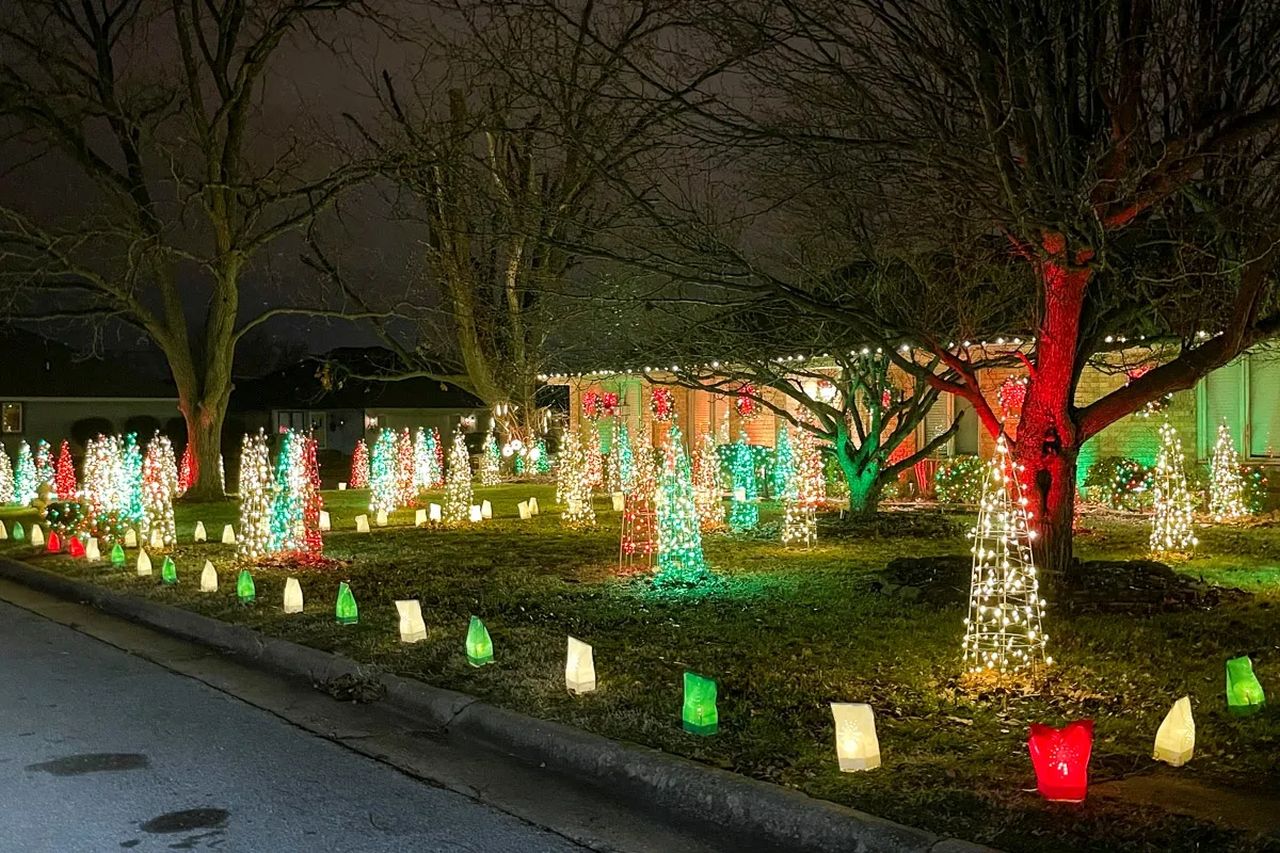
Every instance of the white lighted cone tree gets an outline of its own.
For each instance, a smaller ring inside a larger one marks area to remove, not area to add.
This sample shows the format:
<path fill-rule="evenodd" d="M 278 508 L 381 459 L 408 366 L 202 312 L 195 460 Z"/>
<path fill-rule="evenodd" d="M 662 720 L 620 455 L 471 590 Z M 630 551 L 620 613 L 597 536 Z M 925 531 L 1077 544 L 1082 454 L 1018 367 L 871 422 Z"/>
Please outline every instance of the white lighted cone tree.
<path fill-rule="evenodd" d="M 1189 554 L 1198 543 L 1193 531 L 1193 498 L 1188 486 L 1184 468 L 1184 460 L 1180 438 L 1172 425 L 1167 420 L 1160 428 L 1161 445 L 1152 473 L 1153 514 L 1150 549 L 1153 556 L 1160 557 Z"/>
<path fill-rule="evenodd" d="M 792 450 L 793 464 L 783 492 L 784 513 L 782 539 L 783 544 L 799 543 L 809 547 L 817 538 L 816 511 L 824 496 L 822 462 L 815 436 L 807 428 L 797 428 Z"/>
<path fill-rule="evenodd" d="M 442 520 L 446 525 L 454 526 L 466 523 L 470 520 L 472 495 L 472 474 L 469 454 L 461 428 L 455 432 L 449 456 L 447 479 L 443 503 Z"/>
<path fill-rule="evenodd" d="M 1240 472 L 1239 460 L 1228 424 L 1224 421 L 1219 426 L 1210 466 L 1209 497 L 1209 510 L 1216 523 L 1248 515 L 1244 500 L 1244 482 Z"/>
<path fill-rule="evenodd" d="M 1035 535 L 1019 477 L 1023 468 L 1012 460 L 1004 435 L 1000 435 L 985 474 L 977 522 L 970 534 L 973 553 L 969 613 L 965 621 L 964 658 L 968 670 L 973 673 L 994 672 L 1002 674 L 1017 673 L 1052 660 L 1044 655 L 1048 638 L 1041 629 L 1044 602 L 1039 593 L 1039 583 L 1030 545 Z"/>
<path fill-rule="evenodd" d="M 569 430 L 564 436 L 559 464 L 561 468 L 557 491 L 565 508 L 561 518 L 565 524 L 574 528 L 593 527 L 596 521 L 592 500 L 590 449 L 583 444 L 584 434 Z M 591 429 L 585 435 L 590 438 Z"/>
<path fill-rule="evenodd" d="M 714 435 L 710 431 L 703 433 L 699 441 L 693 468 L 694 499 L 703 533 L 720 531 L 725 528 L 725 508 L 723 500 L 723 489 L 721 481 L 721 464 Z"/>
<path fill-rule="evenodd" d="M 260 429 L 257 434 L 245 434 L 243 442 L 239 481 L 240 511 L 240 535 L 238 543 L 238 555 L 244 559 L 258 559 L 268 552 L 271 538 L 271 483 L 272 475 L 267 438 Z"/>

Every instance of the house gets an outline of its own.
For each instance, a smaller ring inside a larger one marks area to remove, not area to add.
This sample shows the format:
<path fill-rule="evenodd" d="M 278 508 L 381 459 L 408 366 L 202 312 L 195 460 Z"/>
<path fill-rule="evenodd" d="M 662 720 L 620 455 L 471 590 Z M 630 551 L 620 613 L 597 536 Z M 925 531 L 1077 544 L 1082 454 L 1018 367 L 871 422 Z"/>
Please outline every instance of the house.
<path fill-rule="evenodd" d="M 1082 481 L 1093 463 L 1108 456 L 1126 456 L 1151 466 L 1159 449 L 1158 426 L 1167 418 L 1179 432 L 1189 460 L 1206 464 L 1212 454 L 1219 424 L 1227 422 L 1243 463 L 1259 465 L 1280 464 L 1280 347 L 1259 346 L 1201 380 L 1193 389 L 1175 393 L 1147 410 L 1121 419 L 1084 444 L 1078 458 L 1078 475 Z M 570 398 L 568 426 L 578 428 L 588 422 L 583 405 L 595 395 L 617 394 L 617 415 L 595 421 L 604 453 L 608 451 L 614 422 L 624 422 L 633 433 L 649 416 L 654 387 L 668 388 L 677 417 L 686 436 L 695 436 L 711 430 L 720 444 L 732 441 L 742 432 L 750 443 L 772 448 L 783 419 L 766 408 L 747 420 L 738 413 L 734 395 L 667 385 L 673 374 L 661 371 L 559 374 L 545 378 L 551 384 L 566 387 Z M 939 458 L 972 453 L 987 457 L 994 449 L 994 439 L 979 423 L 968 400 L 943 393 L 906 444 L 907 453 L 950 426 L 957 414 L 964 414 L 958 432 L 934 454 Z M 1126 383 L 1152 361 L 1153 348 L 1143 346 L 1122 350 L 1085 369 L 1078 387 L 1077 405 L 1084 406 Z M 982 371 L 984 396 L 998 414 L 1009 404 L 1024 374 L 1021 368 Z M 798 412 L 797 403 L 765 388 L 769 401 L 789 412 Z M 811 375 L 802 381 L 808 393 L 821 394 Z M 806 362 L 806 375 L 823 369 L 811 359 Z M 662 437 L 655 431 L 655 444 Z"/>
<path fill-rule="evenodd" d="M 99 433 L 133 431 L 146 436 L 159 429 L 173 436 L 185 436 L 185 424 L 179 411 L 176 390 L 157 354 L 145 353 L 82 356 L 69 346 L 24 330 L 9 328 L 0 337 L 0 442 L 12 456 L 22 440 L 32 444 L 42 438 L 55 444 L 65 438 L 71 441 L 78 456 L 85 442 Z"/>
<path fill-rule="evenodd" d="M 340 348 L 322 356 L 307 359 L 254 380 L 238 382 L 231 401 L 232 416 L 246 432 L 262 428 L 273 434 L 289 428 L 313 430 L 320 449 L 349 455 L 360 438 L 371 442 L 377 431 L 386 428 L 437 428 L 445 438 L 460 425 L 465 433 L 483 432 L 490 426 L 490 413 L 481 401 L 454 386 L 421 376 L 394 381 L 357 378 L 362 375 L 374 375 L 386 362 L 391 353 L 379 348 Z"/>

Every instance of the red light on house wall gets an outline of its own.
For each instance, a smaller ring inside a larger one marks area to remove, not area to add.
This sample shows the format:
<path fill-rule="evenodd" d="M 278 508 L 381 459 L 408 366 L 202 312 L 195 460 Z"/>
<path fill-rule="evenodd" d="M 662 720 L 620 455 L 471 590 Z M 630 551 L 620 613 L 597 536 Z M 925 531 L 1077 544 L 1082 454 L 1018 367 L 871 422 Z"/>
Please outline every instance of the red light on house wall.
<path fill-rule="evenodd" d="M 1088 782 L 1087 770 L 1092 746 L 1093 720 L 1077 720 L 1059 729 L 1040 724 L 1031 724 L 1028 742 L 1029 751 L 1037 779 L 1038 790 L 1047 800 L 1065 802 L 1082 802 L 1086 797 Z"/>

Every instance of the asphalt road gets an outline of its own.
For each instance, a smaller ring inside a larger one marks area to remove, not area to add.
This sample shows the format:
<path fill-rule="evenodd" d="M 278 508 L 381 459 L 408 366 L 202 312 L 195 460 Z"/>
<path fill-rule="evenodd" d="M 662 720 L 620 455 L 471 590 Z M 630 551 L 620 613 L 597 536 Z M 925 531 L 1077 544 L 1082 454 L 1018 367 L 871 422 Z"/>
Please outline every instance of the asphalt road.
<path fill-rule="evenodd" d="M 466 851 L 535 853 L 584 850 L 571 842 L 462 796 L 421 783 L 220 692 L 21 609 L 0 602 L 0 851 L 158 851 L 181 850 L 260 851 Z"/>

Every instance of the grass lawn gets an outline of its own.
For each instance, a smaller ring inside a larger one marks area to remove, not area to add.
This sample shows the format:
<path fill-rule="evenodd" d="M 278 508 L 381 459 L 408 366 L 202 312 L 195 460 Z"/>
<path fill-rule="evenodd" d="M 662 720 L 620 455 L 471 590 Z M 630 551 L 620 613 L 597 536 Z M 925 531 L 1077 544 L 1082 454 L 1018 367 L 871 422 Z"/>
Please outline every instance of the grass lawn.
<path fill-rule="evenodd" d="M 1011 850 L 1280 850 L 1280 842 L 1095 794 L 1082 807 L 1047 804 L 1038 797 L 1024 739 L 1030 721 L 1059 724 L 1083 716 L 1097 721 L 1091 774 L 1094 784 L 1137 774 L 1280 797 L 1280 714 L 1271 708 L 1244 720 L 1228 715 L 1223 694 L 1225 658 L 1248 653 L 1263 684 L 1280 695 L 1280 527 L 1202 530 L 1202 555 L 1178 568 L 1208 581 L 1247 588 L 1254 596 L 1213 609 L 1148 616 L 1062 616 L 1050 605 L 1046 623 L 1056 673 L 1041 694 L 1007 698 L 978 697 L 957 688 L 963 595 L 948 604 L 931 604 L 876 592 L 871 577 L 893 557 L 968 553 L 962 535 L 829 539 L 809 551 L 786 549 L 773 541 L 709 537 L 707 559 L 725 581 L 710 594 L 657 594 L 643 580 L 617 577 L 618 517 L 603 498 L 595 503 L 601 525 L 585 535 L 562 530 L 551 487 L 508 485 L 476 492 L 494 503 L 495 520 L 465 531 L 413 530 L 411 512 L 395 513 L 388 528 L 357 536 L 352 518 L 364 510 L 365 492 L 325 492 L 336 531 L 326 537 L 327 554 L 348 562 L 337 572 L 299 574 L 307 603 L 304 614 L 287 616 L 279 609 L 285 573 L 256 569 L 258 605 L 244 608 L 235 603 L 232 548 L 189 541 L 195 520 L 203 520 L 213 540 L 238 511 L 235 503 L 180 506 L 176 588 L 103 566 L 41 555 L 13 542 L 0 543 L 1 554 L 323 648 L 525 712 L 662 749 L 901 821 Z M 829 701 L 869 701 L 875 708 L 884 766 L 870 773 L 840 774 L 836 766 Z M 1154 732 L 1174 699 L 1191 695 L 1198 727 L 1195 759 L 1179 770 L 1151 760 Z M 686 668 L 714 677 L 720 688 L 720 734 L 709 739 L 686 734 L 680 728 L 681 675 Z M 1142 557 L 1147 533 L 1141 521 L 1099 520 L 1077 545 L 1084 559 Z M 594 644 L 599 689 L 576 699 L 564 690 L 563 674 L 566 633 Z M 462 652 L 470 614 L 483 617 L 493 636 L 497 665 L 473 670 Z M 426 643 L 400 646 L 393 599 L 420 598 L 429 633 Z M 332 610 L 338 580 L 349 580 L 362 608 L 358 626 L 337 627 Z M 206 556 L 220 569 L 218 593 L 198 593 L 199 570 Z M 536 494 L 545 514 L 527 523 L 517 520 L 516 502 Z M 765 508 L 762 524 L 777 523 L 777 509 Z"/>

